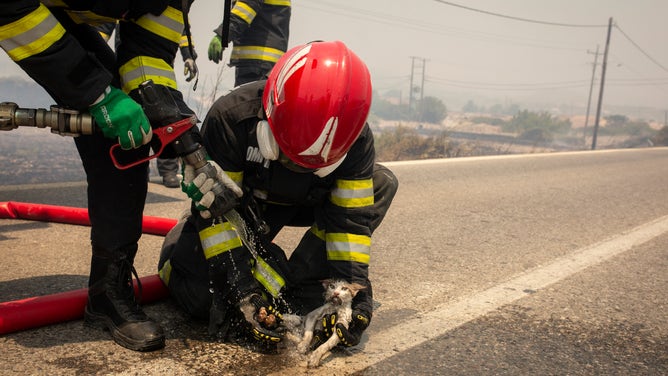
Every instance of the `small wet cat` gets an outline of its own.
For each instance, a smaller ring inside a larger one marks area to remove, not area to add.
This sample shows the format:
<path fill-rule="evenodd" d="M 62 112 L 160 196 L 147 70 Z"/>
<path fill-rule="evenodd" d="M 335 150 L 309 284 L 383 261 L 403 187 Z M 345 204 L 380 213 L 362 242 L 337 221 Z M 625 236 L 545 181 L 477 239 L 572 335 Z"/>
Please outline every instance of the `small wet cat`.
<path fill-rule="evenodd" d="M 366 287 L 357 283 L 349 283 L 343 280 L 335 279 L 329 279 L 323 281 L 325 303 L 320 307 L 312 311 L 305 316 L 304 331 L 302 339 L 297 348 L 300 353 L 304 354 L 307 352 L 313 338 L 313 333 L 317 323 L 326 315 L 337 314 L 337 324 L 340 323 L 347 329 L 352 319 L 352 309 L 351 304 L 353 299 L 359 291 L 366 288 Z M 332 334 L 326 342 L 322 344 L 312 352 L 308 359 L 308 367 L 317 367 L 324 355 L 338 344 L 340 340 L 337 334 Z"/>

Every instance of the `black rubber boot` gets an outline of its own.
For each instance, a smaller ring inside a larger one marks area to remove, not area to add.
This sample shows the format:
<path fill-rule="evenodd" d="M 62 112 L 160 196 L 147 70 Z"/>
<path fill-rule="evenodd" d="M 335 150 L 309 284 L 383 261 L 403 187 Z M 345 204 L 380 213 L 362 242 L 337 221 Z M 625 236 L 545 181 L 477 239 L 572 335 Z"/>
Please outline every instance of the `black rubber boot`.
<path fill-rule="evenodd" d="M 150 351 L 165 347 L 165 338 L 163 329 L 143 312 L 136 300 L 132 280 L 133 273 L 139 282 L 132 263 L 138 247 L 134 246 L 127 249 L 111 252 L 94 247 L 91 265 L 91 272 L 89 281 L 88 302 L 85 310 L 84 323 L 88 326 L 109 330 L 115 342 L 122 346 L 135 351 Z"/>

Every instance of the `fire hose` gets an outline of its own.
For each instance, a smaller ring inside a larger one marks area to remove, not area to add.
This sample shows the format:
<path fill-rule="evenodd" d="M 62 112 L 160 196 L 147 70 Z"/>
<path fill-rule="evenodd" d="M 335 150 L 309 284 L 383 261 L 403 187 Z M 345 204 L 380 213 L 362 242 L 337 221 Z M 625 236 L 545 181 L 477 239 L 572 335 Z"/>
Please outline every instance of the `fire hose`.
<path fill-rule="evenodd" d="M 90 226 L 90 222 L 87 209 L 82 208 L 15 202 L 9 201 L 7 202 L 0 202 L 0 219 L 20 219 L 62 223 L 86 226 Z M 178 222 L 174 219 L 149 216 L 144 216 L 142 226 L 143 233 L 164 236 Z"/>
<path fill-rule="evenodd" d="M 18 331 L 82 318 L 88 295 L 88 288 L 84 288 L 76 290 L 0 303 L 0 335 Z M 0 219 L 18 219 L 46 221 L 79 225 L 90 225 L 87 209 L 69 207 L 15 202 L 9 202 L 0 202 Z M 141 303 L 150 303 L 166 298 L 169 292 L 157 274 L 140 278 L 142 289 Z M 176 224 L 176 220 L 158 217 L 144 216 L 143 221 L 143 229 L 144 233 L 164 236 Z M 139 290 L 135 284 L 135 295 Z"/>

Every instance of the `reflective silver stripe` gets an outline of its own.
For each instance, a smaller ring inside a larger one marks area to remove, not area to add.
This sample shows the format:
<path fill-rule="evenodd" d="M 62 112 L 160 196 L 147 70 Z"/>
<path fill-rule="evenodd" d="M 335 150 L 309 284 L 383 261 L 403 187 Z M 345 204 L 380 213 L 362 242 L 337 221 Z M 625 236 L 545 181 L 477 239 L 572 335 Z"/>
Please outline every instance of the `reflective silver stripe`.
<path fill-rule="evenodd" d="M 368 264 L 370 259 L 371 241 L 371 237 L 364 235 L 349 234 L 343 233 L 328 233 L 325 235 L 328 260 L 335 261 L 347 261 Z"/>
<path fill-rule="evenodd" d="M 217 244 L 223 243 L 227 241 L 231 240 L 237 237 L 237 234 L 235 230 L 225 230 L 227 231 L 222 231 L 206 238 L 201 240 L 202 248 L 207 249 Z"/>
<path fill-rule="evenodd" d="M 149 79 L 153 80 L 155 84 L 167 86 L 176 89 L 176 81 L 175 74 L 171 66 L 161 59 L 145 56 L 139 56 L 132 59 L 120 67 L 119 71 L 121 76 L 122 88 L 126 93 L 136 89 L 143 82 Z"/>
<path fill-rule="evenodd" d="M 256 12 L 250 6 L 243 2 L 237 1 L 235 5 L 231 11 L 231 14 L 235 15 L 241 18 L 250 25 L 253 21 L 256 16 Z"/>
<path fill-rule="evenodd" d="M 328 251 L 357 253 L 370 254 L 370 247 L 366 245 L 362 244 L 346 242 L 333 242 L 327 241 L 327 249 Z"/>
<path fill-rule="evenodd" d="M 369 188 L 361 189 L 350 189 L 336 188 L 332 190 L 332 195 L 337 197 L 346 199 L 361 198 L 365 198 L 373 196 L 373 187 Z"/>
<path fill-rule="evenodd" d="M 141 17 L 136 23 L 136 24 L 153 33 L 176 43 L 179 43 L 184 29 L 183 18 L 182 12 L 172 7 L 167 7 L 163 13 L 157 16 L 149 13 Z"/>
<path fill-rule="evenodd" d="M 233 47 L 232 53 L 230 58 L 233 60 L 238 59 L 248 59 L 263 60 L 273 62 L 277 62 L 284 53 L 283 51 L 277 49 L 264 47 L 260 46 L 240 46 L 238 47 Z"/>
<path fill-rule="evenodd" d="M 285 282 L 281 276 L 269 265 L 261 258 L 259 256 L 256 261 L 257 261 L 253 269 L 253 274 L 256 280 L 258 280 L 267 290 L 272 296 L 277 297 L 279 294 L 281 289 L 285 286 Z"/>
<path fill-rule="evenodd" d="M 349 208 L 353 208 L 364 207 L 373 205 L 374 201 L 373 183 L 372 179 L 365 179 L 361 180 L 336 180 L 336 186 L 332 191 L 330 198 L 331 202 L 338 206 Z"/>
<path fill-rule="evenodd" d="M 31 14 L 14 23 L 3 26 L 0 30 L 0 45 L 5 51 L 9 52 L 17 48 L 29 45 L 43 38 L 55 27 L 59 24 L 57 20 L 47 9 L 42 6 Z M 37 21 L 39 23 L 32 25 L 19 25 L 24 22 L 33 22 Z M 42 20 L 38 20 L 42 16 L 47 16 Z M 26 28 L 25 31 L 19 31 L 23 28 Z M 14 30 L 19 30 L 17 35 Z M 50 41 L 49 45 L 56 41 Z"/>
<path fill-rule="evenodd" d="M 175 80 L 175 75 L 173 70 L 167 70 L 146 66 L 142 66 L 138 68 L 130 71 L 129 71 L 123 75 L 124 82 L 128 82 L 132 81 L 136 79 L 143 78 L 151 76 L 160 76 L 167 77 L 172 80 Z"/>

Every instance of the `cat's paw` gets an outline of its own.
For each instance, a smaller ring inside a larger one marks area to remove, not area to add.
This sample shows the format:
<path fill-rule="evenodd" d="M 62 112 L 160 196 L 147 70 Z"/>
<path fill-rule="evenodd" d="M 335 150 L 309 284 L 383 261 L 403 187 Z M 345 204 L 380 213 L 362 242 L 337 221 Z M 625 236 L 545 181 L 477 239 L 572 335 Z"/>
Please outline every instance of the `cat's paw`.
<path fill-rule="evenodd" d="M 306 351 L 307 353 L 309 347 L 309 343 L 307 342 L 301 341 L 297 346 L 297 352 L 300 354 L 306 354 Z"/>
<path fill-rule="evenodd" d="M 307 363 L 307 367 L 310 368 L 316 368 L 320 366 L 321 356 L 319 353 L 315 352 L 309 356 Z"/>

